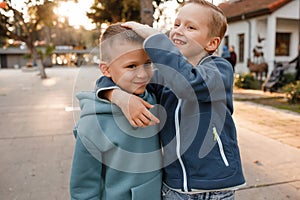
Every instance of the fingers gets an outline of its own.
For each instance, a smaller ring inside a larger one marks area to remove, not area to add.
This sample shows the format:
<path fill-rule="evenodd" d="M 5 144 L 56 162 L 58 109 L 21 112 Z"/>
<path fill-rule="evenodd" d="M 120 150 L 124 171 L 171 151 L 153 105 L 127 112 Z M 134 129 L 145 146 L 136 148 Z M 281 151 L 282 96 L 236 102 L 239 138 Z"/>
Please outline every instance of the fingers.
<path fill-rule="evenodd" d="M 133 21 L 130 21 L 128 22 L 122 23 L 121 26 L 135 30 L 137 28 L 143 25 Z"/>
<path fill-rule="evenodd" d="M 160 120 L 148 110 L 144 110 L 146 111 L 143 113 L 148 120 L 150 120 L 150 124 L 153 125 L 160 123 Z M 154 107 L 154 106 L 149 103 L 145 101 L 143 101 L 143 105 L 144 104 L 146 108 L 150 109 Z"/>
<path fill-rule="evenodd" d="M 159 123 L 160 123 L 159 119 L 152 114 L 151 112 L 147 110 L 146 112 L 142 113 L 139 115 L 135 117 L 130 120 L 130 124 L 135 127 L 142 127 L 153 126 Z"/>
<path fill-rule="evenodd" d="M 130 22 L 126 22 L 121 25 L 124 27 L 129 28 L 131 29 L 141 36 L 141 37 L 146 38 L 154 34 L 160 33 L 159 32 L 159 31 L 154 29 L 147 25 L 131 21 Z"/>
<path fill-rule="evenodd" d="M 154 107 L 153 105 L 146 101 L 142 100 L 141 99 L 142 104 L 147 108 L 150 109 Z"/>
<path fill-rule="evenodd" d="M 143 115 L 140 115 L 142 116 L 138 116 L 140 117 L 134 120 L 134 121 L 138 128 L 139 127 L 145 127 L 149 126 L 151 121 L 148 119 Z"/>
<path fill-rule="evenodd" d="M 159 123 L 159 119 L 150 112 L 149 109 L 153 108 L 154 106 L 140 98 L 134 95 L 129 95 L 118 99 L 123 99 L 124 100 L 123 101 L 118 101 L 122 103 L 118 104 L 126 117 L 130 123 L 133 127 L 146 127 L 150 125 L 155 125 Z"/>
<path fill-rule="evenodd" d="M 145 118 L 144 122 L 154 125 L 160 123 L 160 120 L 148 110 L 144 113 L 143 113 L 146 119 Z"/>
<path fill-rule="evenodd" d="M 126 28 L 130 28 L 131 30 L 130 22 L 124 22 L 126 23 L 122 23 L 121 26 Z"/>

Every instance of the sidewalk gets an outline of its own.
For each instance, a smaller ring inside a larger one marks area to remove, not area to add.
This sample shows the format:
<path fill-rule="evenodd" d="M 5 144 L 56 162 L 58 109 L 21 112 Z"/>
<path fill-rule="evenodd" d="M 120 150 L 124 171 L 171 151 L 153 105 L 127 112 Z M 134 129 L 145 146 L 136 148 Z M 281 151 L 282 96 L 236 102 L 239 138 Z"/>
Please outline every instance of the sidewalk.
<path fill-rule="evenodd" d="M 258 98 L 263 98 L 284 97 L 284 94 L 265 92 L 257 90 L 248 90 L 236 89 L 234 92 L 234 98 L 243 101 L 234 101 L 235 108 L 234 117 L 236 122 L 239 139 L 241 152 L 245 174 L 247 181 L 247 186 L 237 192 L 237 199 L 251 199 L 255 200 L 264 199 L 276 200 L 287 199 L 300 199 L 300 132 L 299 128 L 300 122 L 300 114 L 278 109 L 268 106 L 260 105 L 245 101 Z"/>
<path fill-rule="evenodd" d="M 246 187 L 237 192 L 236 200 L 283 200 L 288 199 L 293 200 L 300 199 L 300 138 L 300 130 L 295 126 L 299 126 L 300 119 L 300 115 L 285 112 L 267 107 L 261 106 L 247 102 L 242 102 L 234 101 L 235 109 L 234 118 L 236 123 L 240 148 L 245 176 L 247 181 Z"/>
<path fill-rule="evenodd" d="M 285 94 L 280 93 L 276 93 L 264 92 L 261 90 L 250 90 L 236 89 L 233 96 L 237 105 L 234 106 L 238 108 L 234 114 L 238 113 L 239 118 L 243 118 L 247 119 L 248 127 L 256 127 L 251 129 L 254 131 L 257 129 L 262 130 L 260 134 L 264 135 L 281 142 L 300 149 L 300 133 L 299 129 L 300 121 L 300 114 L 295 112 L 279 109 L 269 106 L 258 104 L 252 103 L 251 100 L 259 98 L 263 98 L 268 99 L 268 98 L 285 97 Z M 241 101 L 245 102 L 245 101 L 249 100 L 246 107 L 241 105 Z M 251 109 L 248 107 L 252 105 Z"/>
<path fill-rule="evenodd" d="M 73 108 L 78 106 L 74 95 L 77 91 L 93 89 L 96 78 L 100 75 L 97 67 L 82 67 L 80 68 L 55 68 L 45 69 L 49 79 L 42 80 L 37 76 L 37 72 L 23 72 L 19 70 L 0 70 L 0 150 L 2 154 L 0 158 L 0 199 L 9 200 L 69 200 L 69 176 L 75 140 L 72 133 L 73 126 L 79 115 L 79 111 Z M 263 200 L 300 199 L 300 152 L 299 127 L 300 115 L 295 115 L 246 102 L 234 101 L 235 108 L 234 117 L 236 123 L 244 170 L 247 181 L 247 185 L 241 190 L 237 191 L 236 200 Z"/>

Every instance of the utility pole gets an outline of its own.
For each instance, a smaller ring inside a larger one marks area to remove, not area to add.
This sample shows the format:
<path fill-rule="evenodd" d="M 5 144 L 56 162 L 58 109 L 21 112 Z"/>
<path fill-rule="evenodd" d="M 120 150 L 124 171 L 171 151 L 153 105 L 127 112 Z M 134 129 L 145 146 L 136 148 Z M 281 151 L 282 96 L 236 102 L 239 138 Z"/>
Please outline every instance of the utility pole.
<path fill-rule="evenodd" d="M 142 24 L 146 24 L 152 27 L 153 25 L 153 14 L 154 10 L 153 9 L 152 0 L 140 0 L 140 9 L 141 7 L 140 11 L 141 21 Z"/>

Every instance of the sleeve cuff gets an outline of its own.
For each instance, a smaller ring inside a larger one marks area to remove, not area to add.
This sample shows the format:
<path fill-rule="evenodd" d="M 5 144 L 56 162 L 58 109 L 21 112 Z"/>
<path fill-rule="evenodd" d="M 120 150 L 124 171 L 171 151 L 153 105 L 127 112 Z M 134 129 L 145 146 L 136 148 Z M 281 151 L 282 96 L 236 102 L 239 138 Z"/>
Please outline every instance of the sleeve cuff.
<path fill-rule="evenodd" d="M 112 103 L 111 102 L 104 98 L 103 94 L 103 90 L 104 91 L 115 89 L 121 89 L 117 86 L 112 86 L 108 87 L 100 88 L 96 91 L 96 98 L 101 101 L 106 102 Z"/>

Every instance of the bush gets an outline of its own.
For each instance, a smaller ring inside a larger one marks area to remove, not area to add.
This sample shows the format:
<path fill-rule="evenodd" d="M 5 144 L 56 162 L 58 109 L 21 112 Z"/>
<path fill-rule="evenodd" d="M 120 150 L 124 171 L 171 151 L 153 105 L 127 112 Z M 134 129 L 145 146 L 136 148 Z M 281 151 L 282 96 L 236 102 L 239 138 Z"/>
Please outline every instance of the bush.
<path fill-rule="evenodd" d="M 282 89 L 284 93 L 285 93 L 289 103 L 293 104 L 300 103 L 300 81 L 295 81 L 297 82 L 291 83 L 289 84 L 284 86 Z"/>
<path fill-rule="evenodd" d="M 248 89 L 259 89 L 260 87 L 260 82 L 257 80 L 256 80 L 254 75 L 248 73 L 246 74 L 241 75 L 237 74 L 235 77 L 235 86 L 239 88 Z"/>
<path fill-rule="evenodd" d="M 280 88 L 281 87 L 282 87 L 295 81 L 295 75 L 291 73 L 285 73 L 287 74 L 283 74 L 281 79 L 280 79 L 278 84 Z"/>

